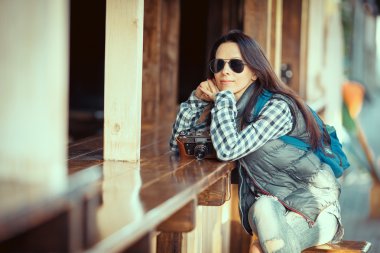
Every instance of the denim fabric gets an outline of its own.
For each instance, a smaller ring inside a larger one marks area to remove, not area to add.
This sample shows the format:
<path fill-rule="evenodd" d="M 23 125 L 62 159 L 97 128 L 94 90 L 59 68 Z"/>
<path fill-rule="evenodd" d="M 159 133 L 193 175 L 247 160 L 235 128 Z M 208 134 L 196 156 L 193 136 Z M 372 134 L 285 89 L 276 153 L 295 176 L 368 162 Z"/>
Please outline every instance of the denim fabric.
<path fill-rule="evenodd" d="M 261 195 L 251 207 L 249 211 L 249 215 L 248 219 L 251 227 L 258 237 L 263 252 L 290 253 L 297 253 L 309 247 L 326 243 L 332 240 L 338 228 L 338 221 L 334 215 L 328 212 L 321 212 L 314 225 L 311 228 L 304 218 L 298 214 L 294 212 L 286 210 L 285 208 L 275 197 L 271 196 Z"/>

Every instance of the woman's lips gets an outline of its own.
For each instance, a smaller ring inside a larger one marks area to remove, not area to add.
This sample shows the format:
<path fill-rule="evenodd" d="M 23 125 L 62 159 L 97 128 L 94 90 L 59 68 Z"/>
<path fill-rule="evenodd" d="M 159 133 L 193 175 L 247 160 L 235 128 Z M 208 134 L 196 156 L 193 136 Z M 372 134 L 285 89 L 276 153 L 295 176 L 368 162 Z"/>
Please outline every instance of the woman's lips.
<path fill-rule="evenodd" d="M 228 80 L 221 80 L 220 82 L 223 84 L 229 84 L 233 82 L 234 81 Z"/>

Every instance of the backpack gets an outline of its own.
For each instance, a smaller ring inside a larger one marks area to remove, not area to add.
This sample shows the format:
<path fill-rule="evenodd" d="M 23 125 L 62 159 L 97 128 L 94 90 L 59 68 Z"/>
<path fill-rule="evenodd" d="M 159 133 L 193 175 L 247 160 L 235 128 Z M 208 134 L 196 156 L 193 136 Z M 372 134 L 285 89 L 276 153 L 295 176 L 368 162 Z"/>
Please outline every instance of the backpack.
<path fill-rule="evenodd" d="M 335 128 L 332 126 L 325 124 L 315 111 L 309 107 L 308 108 L 312 113 L 317 123 L 322 134 L 322 138 L 321 139 L 322 145 L 317 148 L 314 152 L 320 159 L 323 162 L 329 165 L 333 171 L 336 178 L 339 178 L 343 173 L 350 165 L 350 164 L 342 148 L 342 145 L 339 140 L 337 136 Z M 310 145 L 300 139 L 290 136 L 286 135 L 279 138 L 286 143 L 294 146 L 302 150 L 307 151 L 311 149 Z M 253 118 L 256 118 L 258 114 L 264 106 L 273 95 L 270 91 L 264 90 L 264 92 L 259 96 L 255 106 L 253 114 Z"/>

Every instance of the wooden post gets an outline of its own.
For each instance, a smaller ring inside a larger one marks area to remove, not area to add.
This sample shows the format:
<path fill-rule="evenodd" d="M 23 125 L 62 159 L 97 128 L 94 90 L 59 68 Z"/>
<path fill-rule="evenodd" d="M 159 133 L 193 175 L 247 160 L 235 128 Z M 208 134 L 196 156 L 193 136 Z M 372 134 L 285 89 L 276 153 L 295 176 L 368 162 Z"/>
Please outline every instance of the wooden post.
<path fill-rule="evenodd" d="M 307 32 L 309 0 L 302 1 L 302 0 L 283 1 L 283 19 L 282 28 L 284 36 L 282 38 L 282 64 L 286 64 L 288 70 L 292 71 L 292 75 L 290 79 L 287 83 L 292 89 L 299 93 L 301 97 L 306 98 L 305 87 L 306 74 L 305 71 L 307 47 Z"/>
<path fill-rule="evenodd" d="M 271 31 L 271 24 L 272 18 L 271 20 L 272 6 L 272 0 L 246 0 L 244 8 L 245 11 L 244 16 L 244 31 L 250 36 L 256 40 L 261 46 L 265 52 L 269 59 L 271 51 L 270 48 L 271 39 L 270 41 Z"/>
<path fill-rule="evenodd" d="M 143 81 L 142 88 L 143 86 L 142 99 L 142 120 L 143 124 L 156 122 L 159 117 L 160 101 L 159 93 L 161 84 L 160 79 L 160 70 L 161 48 L 161 17 L 162 13 L 161 4 L 161 0 L 146 0 L 144 4 L 144 38 L 143 61 Z"/>
<path fill-rule="evenodd" d="M 140 159 L 141 102 L 142 80 L 143 36 L 143 24 L 144 0 L 108 0 L 106 8 L 106 34 L 105 57 L 105 103 L 104 108 L 105 112 L 104 125 L 104 160 L 115 160 L 136 161 Z"/>
<path fill-rule="evenodd" d="M 277 74 L 280 74 L 281 55 L 282 23 L 282 0 L 247 0 L 244 4 L 244 32 L 256 40 L 262 47 Z"/>
<path fill-rule="evenodd" d="M 160 112 L 159 116 L 160 120 L 174 121 L 177 111 L 177 98 L 179 55 L 179 44 L 180 12 L 180 0 L 166 0 L 162 2 L 162 14 L 161 33 L 162 31 L 161 42 L 160 85 Z"/>
<path fill-rule="evenodd" d="M 47 0 L 32 1 L 26 0 L 1 0 L 0 5 L 0 116 L 1 121 L 0 132 L 0 179 L 17 182 L 22 182 L 47 186 L 47 193 L 62 189 L 66 184 L 67 134 L 68 66 L 68 5 L 66 0 L 51 1 Z"/>
<path fill-rule="evenodd" d="M 271 29 L 270 40 L 271 38 L 270 47 L 270 57 L 269 59 L 277 75 L 280 76 L 281 64 L 281 59 L 282 49 L 281 45 L 282 41 L 282 16 L 283 0 L 273 0 L 271 14 Z"/>

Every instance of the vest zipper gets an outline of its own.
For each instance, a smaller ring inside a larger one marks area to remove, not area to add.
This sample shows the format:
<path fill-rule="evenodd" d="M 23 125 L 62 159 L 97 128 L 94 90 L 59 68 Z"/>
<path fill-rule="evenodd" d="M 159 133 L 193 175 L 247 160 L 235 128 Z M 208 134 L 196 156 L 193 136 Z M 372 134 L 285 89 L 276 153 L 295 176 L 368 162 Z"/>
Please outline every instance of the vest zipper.
<path fill-rule="evenodd" d="M 309 226 L 310 229 L 315 223 L 311 218 L 299 211 L 289 206 L 282 200 L 277 197 L 266 191 L 260 187 L 258 185 L 255 180 L 250 174 L 251 173 L 247 172 L 248 175 L 252 181 L 254 185 L 262 194 L 276 198 L 280 203 L 288 209 L 298 214 L 304 218 L 308 224 Z M 244 166 L 243 169 L 245 169 Z"/>

